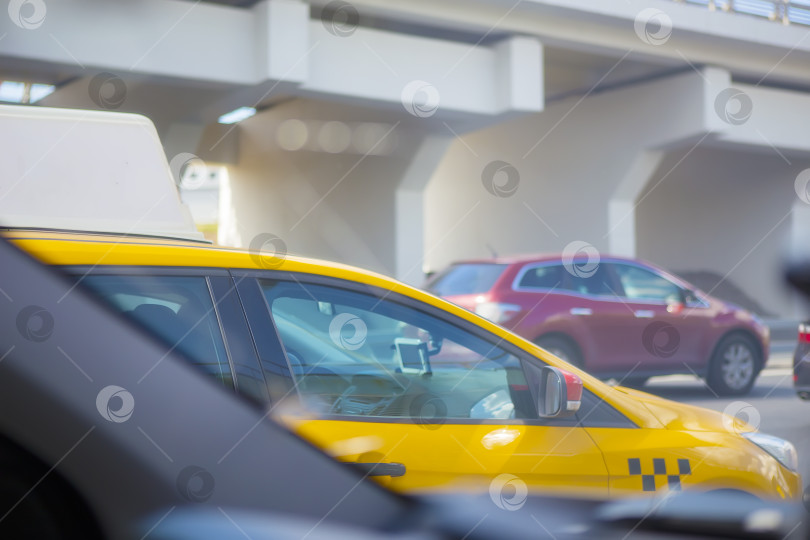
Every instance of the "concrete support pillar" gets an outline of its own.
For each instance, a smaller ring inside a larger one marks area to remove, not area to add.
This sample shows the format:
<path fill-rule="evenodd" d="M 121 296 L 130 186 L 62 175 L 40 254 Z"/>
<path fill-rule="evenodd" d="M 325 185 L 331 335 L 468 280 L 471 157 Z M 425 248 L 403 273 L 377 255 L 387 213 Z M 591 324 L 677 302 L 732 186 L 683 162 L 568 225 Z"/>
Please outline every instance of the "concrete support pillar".
<path fill-rule="evenodd" d="M 639 197 L 650 179 L 660 165 L 665 155 L 664 151 L 642 151 L 631 164 L 627 172 L 620 180 L 609 202 L 608 211 L 608 237 L 609 249 L 612 254 L 631 257 L 636 256 L 636 206 L 640 203 Z"/>
<path fill-rule="evenodd" d="M 798 199 L 792 206 L 790 238 L 790 243 L 791 251 L 794 256 L 803 258 L 810 259 L 810 200 L 806 202 Z"/>
<path fill-rule="evenodd" d="M 171 162 L 177 156 L 181 154 L 193 154 L 197 155 L 197 150 L 205 129 L 205 125 L 198 123 L 192 123 L 174 122 L 161 134 L 161 138 L 168 161 Z M 174 178 L 178 183 L 181 178 Z"/>
<path fill-rule="evenodd" d="M 424 277 L 422 270 L 425 255 L 424 250 L 424 191 L 426 186 L 445 154 L 452 140 L 450 137 L 430 135 L 423 138 L 414 154 L 410 165 L 404 173 L 395 192 L 395 276 L 404 282 L 416 285 L 421 284 Z"/>

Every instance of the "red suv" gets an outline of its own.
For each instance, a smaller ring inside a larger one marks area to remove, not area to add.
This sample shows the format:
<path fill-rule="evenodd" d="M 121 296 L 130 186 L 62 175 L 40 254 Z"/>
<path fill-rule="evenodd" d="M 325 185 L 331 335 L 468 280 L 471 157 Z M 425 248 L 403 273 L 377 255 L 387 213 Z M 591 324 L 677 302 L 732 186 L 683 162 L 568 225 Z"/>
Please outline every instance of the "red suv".
<path fill-rule="evenodd" d="M 797 345 L 794 351 L 793 365 L 794 371 L 794 387 L 799 397 L 803 400 L 810 400 L 810 320 L 799 324 Z"/>
<path fill-rule="evenodd" d="M 641 386 L 651 375 L 694 374 L 703 378 L 717 395 L 741 395 L 748 392 L 765 363 L 769 344 L 769 329 L 751 313 L 712 297 L 659 268 L 633 259 L 614 257 L 598 259 L 551 255 L 458 262 L 431 278 L 426 286 L 430 291 L 491 320 L 538 344 L 563 359 L 601 377 L 621 379 L 625 385 Z"/>

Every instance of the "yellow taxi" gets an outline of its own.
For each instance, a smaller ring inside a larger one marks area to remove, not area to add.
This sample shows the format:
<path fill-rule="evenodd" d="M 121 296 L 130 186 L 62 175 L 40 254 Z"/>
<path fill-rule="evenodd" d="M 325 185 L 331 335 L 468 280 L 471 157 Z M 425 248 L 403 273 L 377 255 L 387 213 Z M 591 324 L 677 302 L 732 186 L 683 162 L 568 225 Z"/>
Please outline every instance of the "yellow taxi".
<path fill-rule="evenodd" d="M 789 442 L 759 433 L 738 419 L 625 388 L 608 385 L 489 321 L 429 294 L 380 275 L 343 265 L 251 251 L 238 251 L 185 240 L 17 229 L 3 233 L 15 244 L 45 263 L 62 268 L 71 278 L 64 288 L 67 296 L 77 285 L 93 290 L 110 305 L 163 338 L 192 363 L 226 387 L 265 404 L 286 418 L 299 433 L 339 458 L 352 463 L 394 490 L 411 492 L 504 485 L 535 491 L 579 491 L 606 496 L 665 493 L 678 490 L 732 490 L 767 499 L 797 498 L 801 493 L 795 448 Z M 36 333 L 36 321 L 18 320 L 21 330 Z M 143 377 L 162 377 L 159 361 Z M 293 409 L 277 405 L 290 403 L 301 405 Z"/>

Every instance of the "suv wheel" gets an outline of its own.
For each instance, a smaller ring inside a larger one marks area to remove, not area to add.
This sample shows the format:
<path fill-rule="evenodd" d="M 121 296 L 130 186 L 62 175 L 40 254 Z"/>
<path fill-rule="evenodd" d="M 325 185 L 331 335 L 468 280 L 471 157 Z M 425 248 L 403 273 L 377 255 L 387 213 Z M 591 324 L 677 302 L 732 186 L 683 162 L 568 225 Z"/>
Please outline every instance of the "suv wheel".
<path fill-rule="evenodd" d="M 556 336 L 547 336 L 537 339 L 535 343 L 549 352 L 561 359 L 579 368 L 583 369 L 583 361 L 579 352 L 567 339 Z"/>
<path fill-rule="evenodd" d="M 718 346 L 710 362 L 707 384 L 714 392 L 721 396 L 735 396 L 747 394 L 752 387 L 762 365 L 762 358 L 751 339 L 743 335 L 732 335 L 723 339 Z"/>

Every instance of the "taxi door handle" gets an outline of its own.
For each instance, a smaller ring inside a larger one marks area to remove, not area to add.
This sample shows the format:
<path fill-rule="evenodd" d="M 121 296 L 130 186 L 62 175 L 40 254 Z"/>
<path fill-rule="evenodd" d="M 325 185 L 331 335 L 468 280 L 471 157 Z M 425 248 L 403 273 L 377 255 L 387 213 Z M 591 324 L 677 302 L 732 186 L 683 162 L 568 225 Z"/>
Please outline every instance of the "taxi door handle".
<path fill-rule="evenodd" d="M 593 314 L 592 313 L 592 309 L 588 308 L 576 307 L 570 309 L 570 314 L 575 315 L 585 316 Z"/>
<path fill-rule="evenodd" d="M 654 311 L 650 310 L 635 310 L 634 314 L 636 318 L 651 318 L 655 315 Z"/>
<path fill-rule="evenodd" d="M 406 470 L 405 464 L 392 462 L 393 463 L 373 463 L 356 462 L 350 464 L 361 471 L 364 475 L 372 477 L 375 476 L 381 476 L 400 477 L 404 475 Z"/>

